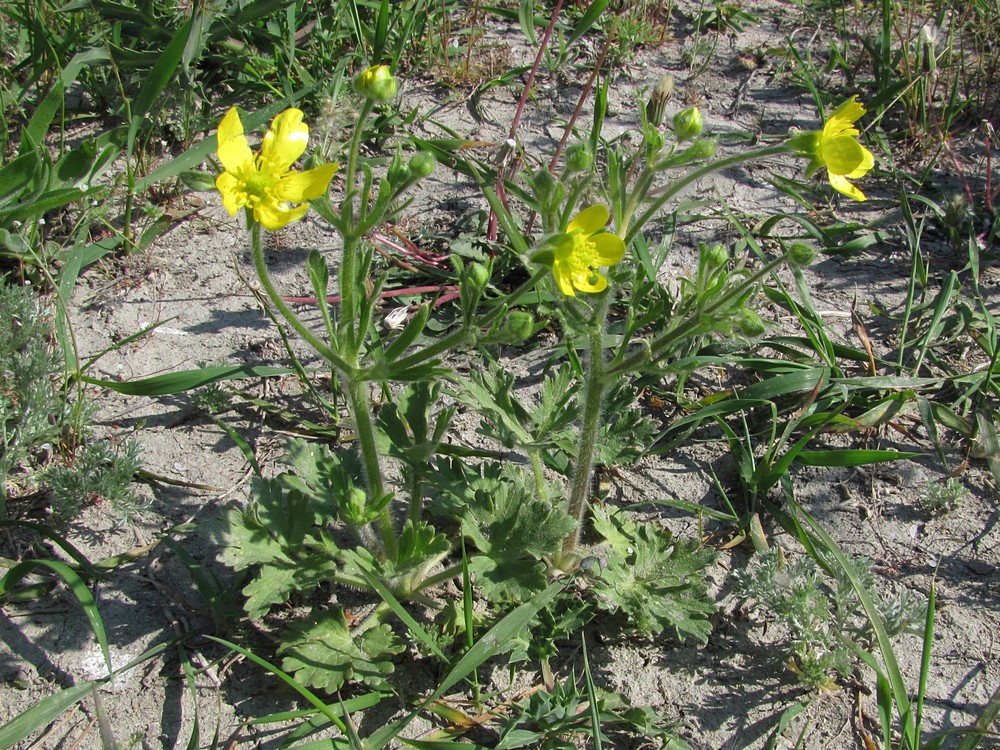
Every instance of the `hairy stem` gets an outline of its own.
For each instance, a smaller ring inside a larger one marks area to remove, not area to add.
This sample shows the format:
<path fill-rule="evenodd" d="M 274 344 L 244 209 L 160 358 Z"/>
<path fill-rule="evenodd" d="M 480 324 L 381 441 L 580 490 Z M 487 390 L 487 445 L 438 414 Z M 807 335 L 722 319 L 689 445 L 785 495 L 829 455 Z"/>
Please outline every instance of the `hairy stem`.
<path fill-rule="evenodd" d="M 335 368 L 346 376 L 352 374 L 357 368 L 350 365 L 328 345 L 319 339 L 313 332 L 309 330 L 286 304 L 275 287 L 267 269 L 263 252 L 261 233 L 262 227 L 251 218 L 248 218 L 251 232 L 252 255 L 258 278 L 271 303 L 289 325 L 311 346 Z"/>
<path fill-rule="evenodd" d="M 579 542 L 589 497 L 597 437 L 600 428 L 602 407 L 605 387 L 603 351 L 604 335 L 604 324 L 612 295 L 608 292 L 603 295 L 588 332 L 588 350 L 583 409 L 583 418 L 577 444 L 577 454 L 572 477 L 567 512 L 577 522 L 574 530 L 564 539 L 562 551 L 564 557 L 573 554 Z"/>
<path fill-rule="evenodd" d="M 689 185 L 718 170 L 730 167 L 738 164 L 788 152 L 788 148 L 785 144 L 781 144 L 761 149 L 739 153 L 705 165 L 698 169 L 671 183 L 649 206 L 636 222 L 634 227 L 630 231 L 628 225 L 630 217 L 625 220 L 619 231 L 627 246 L 638 231 L 674 196 Z"/>

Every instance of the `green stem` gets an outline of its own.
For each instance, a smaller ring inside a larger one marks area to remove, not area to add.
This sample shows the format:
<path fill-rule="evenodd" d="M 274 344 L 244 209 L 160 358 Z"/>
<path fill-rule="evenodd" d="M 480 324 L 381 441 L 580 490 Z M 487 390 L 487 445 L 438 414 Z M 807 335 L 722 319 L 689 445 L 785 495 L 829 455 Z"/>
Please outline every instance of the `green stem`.
<path fill-rule="evenodd" d="M 264 258 L 261 236 L 261 226 L 252 219 L 248 217 L 251 232 L 252 254 L 258 278 L 273 307 L 278 311 L 289 325 L 308 343 L 334 367 L 341 371 L 346 377 L 355 373 L 357 368 L 350 365 L 306 327 L 284 302 L 271 280 Z"/>
<path fill-rule="evenodd" d="M 366 98 L 361 108 L 351 142 L 345 178 L 347 193 L 342 211 L 342 216 L 345 221 L 345 226 L 353 231 L 354 217 L 354 206 L 356 182 L 357 164 L 364 124 L 373 107 L 372 101 Z M 361 196 L 362 203 L 366 202 L 367 196 Z"/>
<path fill-rule="evenodd" d="M 664 352 L 677 340 L 702 334 L 711 329 L 714 314 L 730 305 L 733 296 L 740 297 L 750 287 L 755 285 L 777 267 L 786 261 L 786 257 L 782 256 L 771 261 L 749 277 L 729 295 L 694 315 L 690 320 L 684 321 L 651 342 L 647 349 L 640 351 L 608 368 L 603 377 L 608 381 L 641 367 L 654 363 L 664 356 Z"/>
<path fill-rule="evenodd" d="M 346 389 L 349 407 L 354 421 L 358 439 L 359 451 L 363 465 L 370 499 L 379 502 L 385 497 L 385 491 L 369 400 L 366 393 L 366 384 L 362 381 L 349 378 Z M 398 542 L 390 511 L 391 503 L 387 503 L 377 521 L 385 555 L 390 559 L 395 560 L 398 553 Z"/>
<path fill-rule="evenodd" d="M 543 466 L 541 455 L 541 450 L 538 448 L 528 448 L 527 452 L 532 468 L 535 484 L 536 494 L 539 499 L 548 502 L 549 499 L 544 477 Z"/>
<path fill-rule="evenodd" d="M 707 164 L 700 168 L 693 171 L 667 186 L 664 190 L 639 218 L 634 228 L 629 231 L 628 226 L 630 217 L 624 217 L 623 223 L 619 230 L 619 235 L 623 237 L 627 246 L 636 233 L 651 220 L 654 215 L 674 196 L 689 185 L 718 170 L 730 167 L 738 164 L 788 152 L 788 148 L 784 143 L 776 146 L 735 154 L 729 157 Z"/>
<path fill-rule="evenodd" d="M 359 344 L 364 332 L 357 333 L 358 317 L 357 293 L 359 289 L 363 290 L 364 286 L 357 277 L 357 260 L 358 246 L 354 238 L 344 234 L 344 243 L 341 266 L 338 282 L 341 308 L 338 329 L 339 338 L 342 345 L 346 345 L 347 355 L 355 366 L 358 362 Z M 349 209 L 345 205 L 345 212 Z"/>
<path fill-rule="evenodd" d="M 573 554 L 579 542 L 590 491 L 594 457 L 596 450 L 597 436 L 600 428 L 603 399 L 606 382 L 604 375 L 603 345 L 604 341 L 604 324 L 612 295 L 609 291 L 602 297 L 588 333 L 589 345 L 583 409 L 583 419 L 578 439 L 576 460 L 574 466 L 567 512 L 576 522 L 576 527 L 563 541 L 562 553 L 564 558 Z"/>

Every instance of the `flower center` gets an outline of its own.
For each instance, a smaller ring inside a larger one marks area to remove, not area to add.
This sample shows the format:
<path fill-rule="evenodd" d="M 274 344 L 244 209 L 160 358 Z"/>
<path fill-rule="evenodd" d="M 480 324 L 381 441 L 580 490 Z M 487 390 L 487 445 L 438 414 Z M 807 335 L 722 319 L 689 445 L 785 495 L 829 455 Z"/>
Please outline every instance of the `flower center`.
<path fill-rule="evenodd" d="M 245 176 L 243 182 L 247 196 L 247 202 L 252 206 L 256 206 L 263 202 L 273 201 L 272 191 L 273 187 L 276 182 L 273 175 L 266 165 L 259 165 L 263 168 L 259 171 L 255 169 Z"/>
<path fill-rule="evenodd" d="M 573 277 L 586 278 L 589 284 L 597 284 L 597 275 L 598 263 L 596 247 L 589 237 L 576 233 L 573 237 L 573 248 L 568 259 Z"/>

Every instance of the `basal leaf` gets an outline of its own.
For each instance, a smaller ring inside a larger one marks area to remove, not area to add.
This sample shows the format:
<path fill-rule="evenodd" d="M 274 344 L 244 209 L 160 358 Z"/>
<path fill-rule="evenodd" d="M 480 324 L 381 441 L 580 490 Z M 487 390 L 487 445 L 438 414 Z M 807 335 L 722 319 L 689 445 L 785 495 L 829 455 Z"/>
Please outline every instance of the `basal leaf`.
<path fill-rule="evenodd" d="M 295 589 L 295 570 L 291 567 L 282 568 L 267 565 L 262 568 L 249 584 L 243 588 L 243 592 L 247 597 L 244 607 L 250 620 L 257 620 L 265 616 L 273 605 L 286 601 Z"/>
<path fill-rule="evenodd" d="M 344 614 L 338 609 L 313 614 L 307 621 L 293 624 L 284 632 L 278 652 L 283 655 L 282 669 L 291 673 L 305 685 L 332 693 L 341 688 L 348 680 L 359 679 L 371 685 L 383 685 L 385 676 L 393 671 L 392 656 L 401 652 L 405 647 L 389 626 L 383 623 L 370 628 L 355 639 L 350 632 Z"/>
<path fill-rule="evenodd" d="M 711 628 L 708 618 L 716 609 L 708 597 L 703 572 L 713 559 L 713 554 L 692 540 L 675 540 L 669 532 L 649 525 L 640 525 L 618 512 L 606 507 L 594 509 L 595 529 L 609 541 L 606 553 L 606 564 L 595 586 L 598 597 L 598 606 L 605 610 L 623 612 L 639 632 L 649 636 L 657 635 L 667 628 L 673 628 L 678 638 L 692 637 L 706 643 Z"/>
<path fill-rule="evenodd" d="M 545 565 L 537 560 L 506 558 L 495 559 L 480 554 L 469 560 L 469 569 L 474 575 L 477 588 L 486 599 L 493 602 L 519 602 L 526 601 L 546 586 Z"/>

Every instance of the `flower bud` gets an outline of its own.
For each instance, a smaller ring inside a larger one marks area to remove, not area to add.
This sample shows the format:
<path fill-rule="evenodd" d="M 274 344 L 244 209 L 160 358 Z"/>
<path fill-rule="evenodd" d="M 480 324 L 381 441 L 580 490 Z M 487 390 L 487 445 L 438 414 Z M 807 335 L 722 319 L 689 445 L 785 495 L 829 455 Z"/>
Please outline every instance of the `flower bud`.
<path fill-rule="evenodd" d="M 475 262 L 470 265 L 468 272 L 468 278 L 479 292 L 485 288 L 490 279 L 490 272 L 482 263 Z"/>
<path fill-rule="evenodd" d="M 703 119 L 700 110 L 696 107 L 690 107 L 675 114 L 673 121 L 673 127 L 676 139 L 681 142 L 694 138 L 700 135 L 703 129 Z"/>
<path fill-rule="evenodd" d="M 651 125 L 647 125 L 644 132 L 644 139 L 647 149 L 648 156 L 652 158 L 662 150 L 665 144 L 665 137 L 660 131 Z"/>
<path fill-rule="evenodd" d="M 659 79 L 654 88 L 646 107 L 647 122 L 655 127 L 662 125 L 666 103 L 672 93 L 674 85 L 674 80 L 671 75 L 667 74 Z"/>
<path fill-rule="evenodd" d="M 788 249 L 787 256 L 788 262 L 796 266 L 807 266 L 811 264 L 815 258 L 816 250 L 810 245 L 804 242 L 793 242 Z"/>
<path fill-rule="evenodd" d="M 340 508 L 341 517 L 348 523 L 354 526 L 362 526 L 374 520 L 377 516 L 368 505 L 366 492 L 362 488 L 352 487 L 347 491 Z"/>
<path fill-rule="evenodd" d="M 593 155 L 587 145 L 579 142 L 567 150 L 566 169 L 567 174 L 585 172 L 589 172 L 593 165 Z"/>
<path fill-rule="evenodd" d="M 355 78 L 354 83 L 355 90 L 361 95 L 374 102 L 386 102 L 395 98 L 397 90 L 397 83 L 387 65 L 376 65 L 370 67 Z"/>
<path fill-rule="evenodd" d="M 700 160 L 709 159 L 715 154 L 717 143 L 715 139 L 709 138 L 697 140 L 681 152 L 677 153 L 657 164 L 656 169 L 664 169 L 680 167 Z"/>
<path fill-rule="evenodd" d="M 494 340 L 500 343 L 516 345 L 524 342 L 534 334 L 536 327 L 535 317 L 530 312 L 516 310 L 508 313 L 501 326 Z"/>
<path fill-rule="evenodd" d="M 705 250 L 705 262 L 710 269 L 718 268 L 724 265 L 729 259 L 729 253 L 726 247 L 720 243 L 716 244 Z"/>
<path fill-rule="evenodd" d="M 710 159 L 716 154 L 717 142 L 714 138 L 707 138 L 695 141 L 685 152 L 693 162 L 695 160 Z"/>
<path fill-rule="evenodd" d="M 388 168 L 386 174 L 386 179 L 393 188 L 400 189 L 408 184 L 412 178 L 412 172 L 410 166 L 404 164 L 397 154 Z"/>
<path fill-rule="evenodd" d="M 766 330 L 766 326 L 757 313 L 749 309 L 743 309 L 739 315 L 736 324 L 740 333 L 749 338 L 757 337 L 764 334 Z"/>
<path fill-rule="evenodd" d="M 437 165 L 436 159 L 431 153 L 425 152 L 418 152 L 410 159 L 409 168 L 415 180 L 419 180 L 430 176 L 434 171 Z"/>

